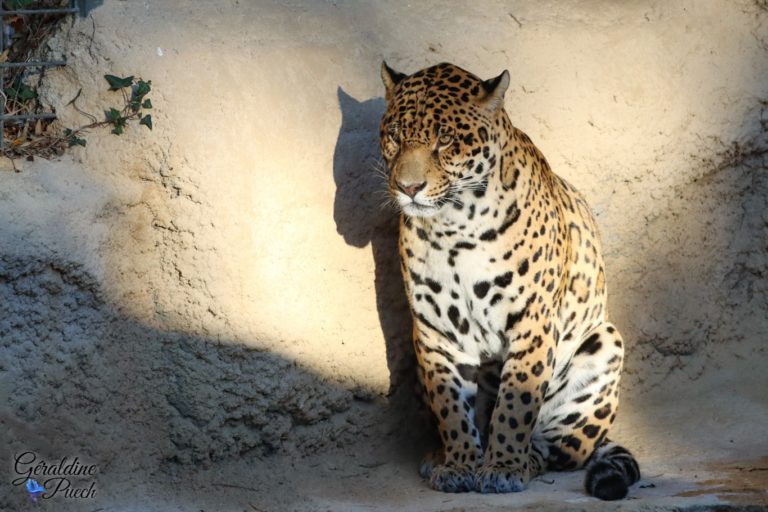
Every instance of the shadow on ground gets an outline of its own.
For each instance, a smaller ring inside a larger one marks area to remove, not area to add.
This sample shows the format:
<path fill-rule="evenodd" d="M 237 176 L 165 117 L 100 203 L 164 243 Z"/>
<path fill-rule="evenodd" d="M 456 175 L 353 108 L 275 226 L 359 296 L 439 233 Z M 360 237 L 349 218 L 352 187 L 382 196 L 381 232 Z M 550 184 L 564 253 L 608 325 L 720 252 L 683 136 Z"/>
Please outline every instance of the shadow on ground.
<path fill-rule="evenodd" d="M 0 427 L 5 434 L 3 462 L 13 476 L 15 456 L 29 450 L 50 463 L 77 457 L 84 464 L 98 465 L 97 487 L 108 488 L 123 480 L 146 485 L 158 474 L 172 475 L 180 468 L 208 468 L 221 461 L 242 458 L 257 462 L 253 474 L 265 473 L 258 463 L 276 453 L 302 455 L 347 445 L 368 437 L 375 439 L 394 429 L 386 401 L 361 401 L 331 378 L 320 376 L 283 357 L 228 341 L 159 330 L 122 316 L 103 296 L 98 283 L 80 265 L 38 257 L 19 258 L 0 255 L 0 389 L 3 399 L 0 409 Z M 0 494 L 0 510 L 21 510 L 28 499 L 24 488 L 4 485 Z"/>

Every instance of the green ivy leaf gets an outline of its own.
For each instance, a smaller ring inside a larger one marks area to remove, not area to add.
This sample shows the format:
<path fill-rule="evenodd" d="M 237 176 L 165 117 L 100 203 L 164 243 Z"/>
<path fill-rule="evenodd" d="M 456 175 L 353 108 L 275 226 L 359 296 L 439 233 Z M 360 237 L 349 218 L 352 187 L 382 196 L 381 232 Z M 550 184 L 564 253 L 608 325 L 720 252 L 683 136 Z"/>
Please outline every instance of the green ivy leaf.
<path fill-rule="evenodd" d="M 37 98 L 37 92 L 31 87 L 23 83 L 18 82 L 12 87 L 4 89 L 5 94 L 9 99 L 13 99 L 21 102 L 25 102 Z"/>
<path fill-rule="evenodd" d="M 18 90 L 18 99 L 24 102 L 33 99 L 37 97 L 37 92 L 31 87 L 25 84 L 21 84 Z"/>
<path fill-rule="evenodd" d="M 106 112 L 107 121 L 112 122 L 110 123 L 116 124 L 117 122 L 120 118 L 120 111 L 119 111 L 115 108 L 110 108 L 110 110 Z"/>
<path fill-rule="evenodd" d="M 152 107 L 152 104 L 150 99 L 146 98 L 142 104 L 141 103 L 142 108 L 149 109 L 153 108 Z"/>
<path fill-rule="evenodd" d="M 111 133 L 112 133 L 119 136 L 120 135 L 124 133 L 123 125 L 116 125 L 115 128 L 112 129 Z"/>
<path fill-rule="evenodd" d="M 35 0 L 5 0 L 4 4 L 6 8 L 10 10 L 23 9 L 29 7 L 33 4 Z"/>
<path fill-rule="evenodd" d="M 140 125 L 143 125 L 147 126 L 151 131 L 153 127 L 152 122 L 151 115 L 148 114 L 143 117 L 142 117 L 140 121 Z"/>
<path fill-rule="evenodd" d="M 86 140 L 75 136 L 74 136 L 69 139 L 68 144 L 69 147 L 74 147 L 72 146 L 79 145 L 85 147 L 86 145 Z"/>
<path fill-rule="evenodd" d="M 110 86 L 109 90 L 118 90 L 132 85 L 134 78 L 133 76 L 130 76 L 122 78 L 112 75 L 107 74 L 103 76 L 106 79 Z"/>
<path fill-rule="evenodd" d="M 140 98 L 148 94 L 151 90 L 151 81 L 146 82 L 140 79 L 137 84 L 136 88 L 134 91 L 134 97 Z"/>

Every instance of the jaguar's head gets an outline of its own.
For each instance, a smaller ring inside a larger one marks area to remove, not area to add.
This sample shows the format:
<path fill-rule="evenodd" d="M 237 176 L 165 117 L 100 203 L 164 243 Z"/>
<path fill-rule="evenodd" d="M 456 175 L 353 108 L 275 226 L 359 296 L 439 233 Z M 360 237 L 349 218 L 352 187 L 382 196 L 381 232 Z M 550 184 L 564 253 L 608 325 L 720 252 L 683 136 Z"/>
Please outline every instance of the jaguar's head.
<path fill-rule="evenodd" d="M 503 96 L 509 84 L 509 73 L 505 71 L 495 78 L 484 80 L 452 64 L 444 63 L 424 69 L 408 76 L 393 70 L 386 63 L 382 63 L 381 75 L 386 89 L 386 111 L 380 124 L 380 146 L 389 171 L 388 188 L 404 213 L 410 216 L 429 217 L 437 215 L 447 204 L 459 202 L 460 192 L 486 187 L 488 174 L 496 164 L 501 141 L 499 135 L 504 119 Z"/>

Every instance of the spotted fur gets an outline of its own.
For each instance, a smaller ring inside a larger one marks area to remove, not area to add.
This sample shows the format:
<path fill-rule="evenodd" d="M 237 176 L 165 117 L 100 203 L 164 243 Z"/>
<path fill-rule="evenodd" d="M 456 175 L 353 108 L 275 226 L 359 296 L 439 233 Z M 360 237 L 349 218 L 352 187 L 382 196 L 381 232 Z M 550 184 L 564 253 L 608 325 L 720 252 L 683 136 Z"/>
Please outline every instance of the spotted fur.
<path fill-rule="evenodd" d="M 399 244 L 405 285 L 414 321 L 414 346 L 430 407 L 437 419 L 444 448 L 421 466 L 433 489 L 450 492 L 521 492 L 531 479 L 547 469 L 570 470 L 588 466 L 587 492 L 603 499 L 621 499 L 640 474 L 633 456 L 606 438 L 616 413 L 623 356 L 623 341 L 616 328 L 605 320 L 606 284 L 597 224 L 585 200 L 572 186 L 552 172 L 548 164 L 531 139 L 511 124 L 502 104 L 510 80 L 507 72 L 487 81 L 446 62 L 407 76 L 382 65 L 387 107 L 380 126 L 381 150 L 389 168 L 389 190 L 402 211 Z"/>

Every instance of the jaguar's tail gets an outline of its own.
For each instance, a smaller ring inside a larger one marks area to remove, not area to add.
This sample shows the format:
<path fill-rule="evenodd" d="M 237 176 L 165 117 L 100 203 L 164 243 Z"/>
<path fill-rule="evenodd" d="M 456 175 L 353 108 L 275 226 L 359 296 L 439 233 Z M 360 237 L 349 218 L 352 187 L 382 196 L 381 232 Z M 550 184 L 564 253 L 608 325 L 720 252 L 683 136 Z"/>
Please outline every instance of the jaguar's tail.
<path fill-rule="evenodd" d="M 629 451 L 616 443 L 607 440 L 596 449 L 586 467 L 586 476 L 585 485 L 587 493 L 603 500 L 616 500 L 624 498 L 628 492 L 628 488 L 640 479 L 640 470 L 637 462 Z"/>

